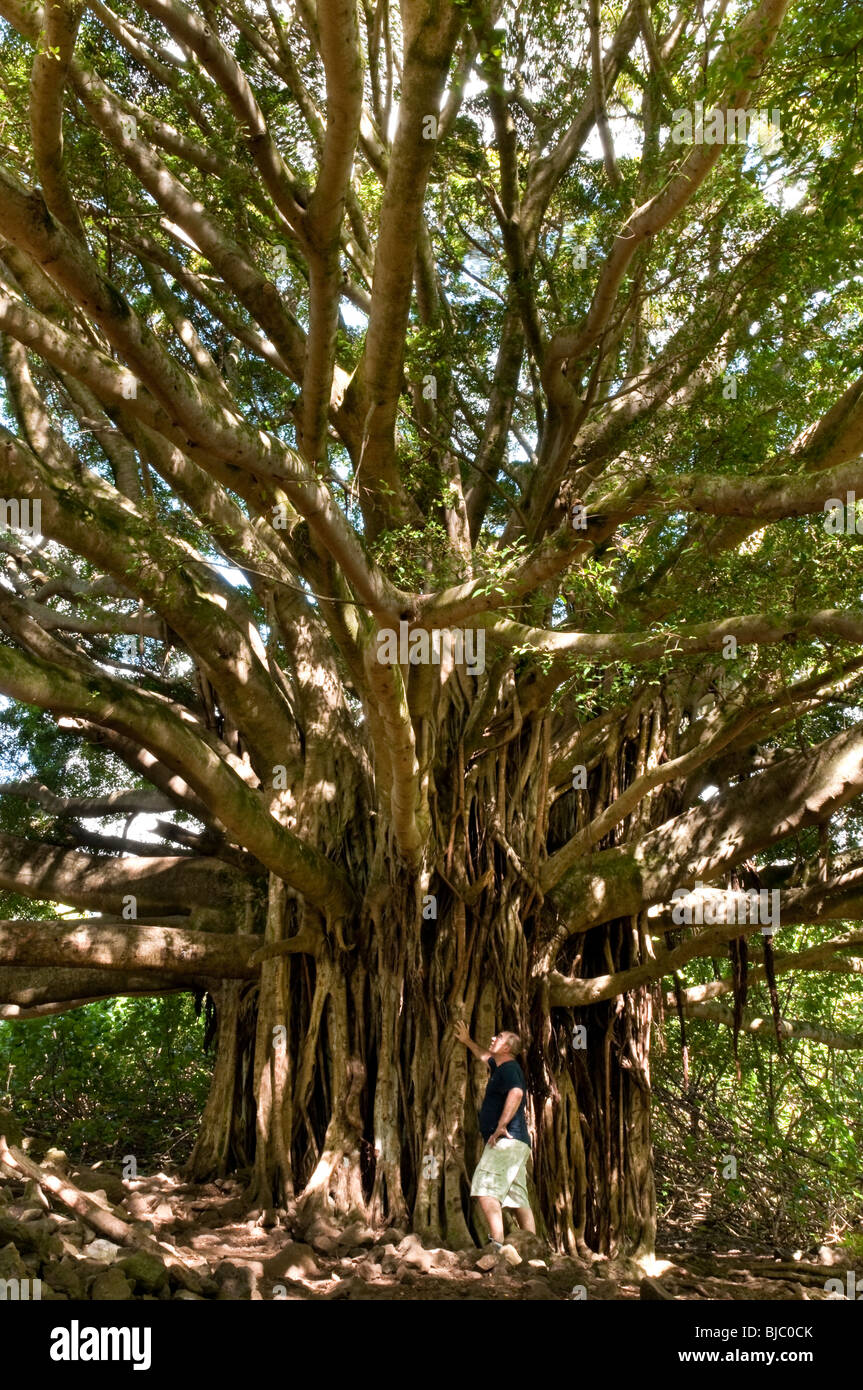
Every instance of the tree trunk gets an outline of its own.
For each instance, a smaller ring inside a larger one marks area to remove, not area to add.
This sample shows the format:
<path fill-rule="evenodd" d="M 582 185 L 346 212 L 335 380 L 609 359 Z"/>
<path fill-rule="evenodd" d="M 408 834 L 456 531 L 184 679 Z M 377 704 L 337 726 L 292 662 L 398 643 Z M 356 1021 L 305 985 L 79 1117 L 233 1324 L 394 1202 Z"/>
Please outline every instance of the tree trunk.
<path fill-rule="evenodd" d="M 582 1011 L 552 1007 L 532 971 L 546 915 L 536 875 L 546 832 L 542 723 L 521 729 L 515 751 L 500 750 L 466 781 L 460 770 L 447 790 L 452 801 L 437 832 L 436 870 L 427 874 L 390 860 L 381 846 L 356 919 L 335 932 L 319 924 L 312 948 L 265 959 L 259 987 L 227 982 L 216 999 L 219 1037 L 212 1092 L 190 1169 L 197 1179 L 233 1166 L 253 1165 L 250 1197 L 255 1206 L 281 1205 L 295 1197 L 307 1217 L 317 1211 L 412 1227 L 424 1237 L 461 1249 L 486 1238 L 482 1218 L 469 1196 L 470 1178 L 483 1148 L 476 1119 L 489 1072 L 453 1040 L 452 1023 L 462 1017 L 482 1046 L 503 1027 L 522 1036 L 534 1154 L 529 1183 L 538 1226 L 560 1249 L 643 1256 L 654 1248 L 655 1206 L 650 1129 L 651 990 L 646 987 Z M 591 818 L 656 756 L 662 724 L 652 707 L 591 774 L 581 804 L 573 793 L 569 816 Z M 561 968 L 587 978 L 640 964 L 652 954 L 643 913 L 569 939 Z M 272 879 L 265 946 L 296 940 L 301 929 L 296 902 Z M 443 780 L 437 802 L 444 812 Z"/>

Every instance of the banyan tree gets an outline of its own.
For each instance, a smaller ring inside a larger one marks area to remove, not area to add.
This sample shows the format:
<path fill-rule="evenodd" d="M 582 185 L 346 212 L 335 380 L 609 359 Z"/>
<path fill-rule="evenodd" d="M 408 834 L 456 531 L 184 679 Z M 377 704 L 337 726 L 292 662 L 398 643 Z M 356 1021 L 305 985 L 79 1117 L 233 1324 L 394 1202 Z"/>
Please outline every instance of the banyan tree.
<path fill-rule="evenodd" d="M 478 1235 L 468 1198 L 484 1072 L 452 1038 L 459 1018 L 481 1042 L 503 1026 L 523 1037 L 533 1144 L 532 1188 L 541 1228 L 563 1249 L 647 1254 L 655 1236 L 650 1057 L 666 1016 L 712 1020 L 743 1046 L 755 990 L 771 995 L 777 1046 L 801 1034 L 840 1047 L 850 1039 L 782 1015 L 776 981 L 786 971 L 838 967 L 863 936 L 861 637 L 855 489 L 863 490 L 859 144 L 849 112 L 863 30 L 860 8 L 780 0 L 480 3 L 473 0 L 197 0 L 1 0 L 0 339 L 2 343 L 0 668 L 5 748 L 0 789 L 0 1018 L 27 1020 L 111 996 L 192 991 L 207 1004 L 215 1037 L 212 1087 L 189 1168 L 196 1178 L 249 1169 L 249 1204 L 367 1215 L 460 1246 Z M 768 931 L 755 905 L 776 892 L 781 913 Z"/>

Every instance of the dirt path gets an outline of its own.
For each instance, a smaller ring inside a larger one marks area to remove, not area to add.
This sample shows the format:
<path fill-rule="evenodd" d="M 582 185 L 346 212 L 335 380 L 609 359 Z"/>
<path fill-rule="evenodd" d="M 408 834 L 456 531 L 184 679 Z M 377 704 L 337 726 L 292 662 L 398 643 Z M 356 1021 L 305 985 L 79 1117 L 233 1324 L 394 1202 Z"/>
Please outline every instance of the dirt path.
<path fill-rule="evenodd" d="M 517 1231 L 500 1255 L 474 1249 L 462 1252 L 424 1248 L 419 1238 L 399 1230 L 371 1231 L 358 1220 L 345 1229 L 320 1216 L 309 1226 L 292 1212 L 247 1213 L 241 1185 L 232 1179 L 195 1187 L 166 1172 L 126 1182 L 104 1169 L 71 1168 L 68 1174 L 80 1188 L 127 1220 L 139 1221 L 207 1279 L 207 1295 L 218 1299 L 357 1300 L 588 1300 L 691 1299 L 803 1301 L 828 1298 L 825 1280 L 843 1276 L 848 1262 L 836 1258 L 833 1266 L 804 1260 L 785 1261 L 743 1252 L 708 1253 L 698 1249 L 661 1250 L 647 1270 L 625 1261 L 583 1261 L 551 1252 L 538 1238 Z M 34 1185 L 0 1180 L 0 1276 L 35 1274 L 43 1280 L 43 1298 L 196 1298 L 157 1268 L 129 1262 L 128 1252 L 94 1237 L 85 1224 L 47 1206 Z"/>

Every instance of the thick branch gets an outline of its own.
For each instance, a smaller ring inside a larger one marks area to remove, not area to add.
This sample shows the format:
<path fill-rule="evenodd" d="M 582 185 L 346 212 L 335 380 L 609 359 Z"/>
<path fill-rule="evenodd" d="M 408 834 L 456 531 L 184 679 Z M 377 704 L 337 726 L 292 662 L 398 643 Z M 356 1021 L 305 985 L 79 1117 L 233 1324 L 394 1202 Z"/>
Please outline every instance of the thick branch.
<path fill-rule="evenodd" d="M 83 239 L 83 229 L 77 207 L 68 183 L 63 159 L 63 109 L 66 80 L 84 5 L 66 0 L 51 0 L 44 8 L 45 24 L 43 44 L 34 57 L 30 83 L 30 127 L 35 165 L 46 203 L 52 214 L 75 235 Z"/>
<path fill-rule="evenodd" d="M 150 994 L 192 989 L 203 990 L 208 988 L 208 977 L 188 978 L 179 983 L 174 975 L 160 975 L 150 972 L 134 975 L 127 971 L 87 970 L 77 967 L 70 968 L 44 967 L 35 969 L 16 966 L 0 966 L 0 1020 L 34 1017 L 81 1006 L 86 1003 L 126 995 Z"/>
<path fill-rule="evenodd" d="M 342 872 L 319 852 L 271 818 L 263 795 L 253 790 L 198 735 L 192 724 L 184 722 L 173 710 L 153 697 L 109 677 L 88 680 L 48 662 L 0 647 L 0 688 L 15 698 L 58 712 L 81 715 L 143 742 L 168 765 L 180 768 L 191 786 L 237 839 L 263 863 L 322 909 L 341 916 L 350 905 L 350 893 Z"/>
<path fill-rule="evenodd" d="M 146 789 L 113 791 L 92 797 L 81 796 L 73 797 L 58 796 L 40 783 L 31 781 L 0 783 L 0 796 L 12 796 L 32 801 L 58 816 L 87 818 L 105 816 L 115 817 L 127 814 L 159 813 L 173 810 L 174 806 L 170 799 L 158 791 Z"/>
<path fill-rule="evenodd" d="M 740 1021 L 735 1019 L 734 1009 L 716 1002 L 706 1003 L 683 1003 L 684 1017 L 709 1020 L 735 1030 L 739 1027 L 746 1032 L 775 1036 L 777 1026 L 783 1039 L 809 1039 L 835 1050 L 863 1050 L 863 1032 L 855 1034 L 843 1034 L 822 1026 L 805 1021 L 780 1019 L 776 1025 L 771 1015 L 761 1016 L 752 1009 L 744 1009 Z"/>
<path fill-rule="evenodd" d="M 462 13 L 447 0 L 435 5 L 428 0 L 408 0 L 402 7 L 405 36 L 405 57 L 399 117 L 380 214 L 370 316 L 360 373 L 365 421 L 360 494 L 371 537 L 404 515 L 404 490 L 395 459 L 395 427 L 419 229 L 426 184 L 436 148 L 436 139 L 428 134 L 427 121 L 437 119 L 452 54 L 462 23 Z"/>
<path fill-rule="evenodd" d="M 231 911 L 244 900 L 244 879 L 219 860 L 184 856 L 146 857 L 93 855 L 0 832 L 0 887 L 26 897 L 121 914 L 132 894 L 140 913 L 184 913 L 198 906 Z"/>
<path fill-rule="evenodd" d="M 790 755 L 782 763 L 675 818 L 642 838 L 634 847 L 608 849 L 565 871 L 557 854 L 545 862 L 540 875 L 543 892 L 552 894 L 561 922 L 549 939 L 547 953 L 540 953 L 549 966 L 566 936 L 621 916 L 633 914 L 654 903 L 670 901 L 674 890 L 697 880 L 709 882 L 724 870 L 808 825 L 824 823 L 834 811 L 859 795 L 863 787 L 863 725 L 858 725 L 816 746 L 810 752 Z"/>
<path fill-rule="evenodd" d="M 258 969 L 251 963 L 253 954 L 260 946 L 260 939 L 256 936 L 196 931 L 177 927 L 166 927 L 137 922 L 103 924 L 98 918 L 72 924 L 59 921 L 15 919 L 0 922 L 0 963 L 23 967 L 71 967 L 136 972 L 159 972 L 178 978 L 205 976 L 239 979 L 255 979 Z"/>

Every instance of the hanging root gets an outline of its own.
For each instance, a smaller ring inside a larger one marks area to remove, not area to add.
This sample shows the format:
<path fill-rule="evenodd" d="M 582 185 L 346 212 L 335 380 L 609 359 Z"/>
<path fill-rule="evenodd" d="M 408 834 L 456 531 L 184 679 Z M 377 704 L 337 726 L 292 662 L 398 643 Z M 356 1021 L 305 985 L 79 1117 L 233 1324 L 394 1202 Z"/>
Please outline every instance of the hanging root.
<path fill-rule="evenodd" d="M 775 963 L 773 943 L 771 934 L 765 934 L 763 938 L 764 950 L 764 968 L 770 996 L 772 1012 L 776 1036 L 778 1053 L 782 1054 L 781 1023 L 781 1016 L 775 974 Z"/>
<path fill-rule="evenodd" d="M 733 1053 L 735 1061 L 738 1083 L 741 1079 L 741 1071 L 738 1050 L 738 1041 L 742 1020 L 743 1010 L 746 1004 L 748 984 L 748 944 L 746 936 L 729 941 L 729 953 L 732 967 L 734 1008 L 733 1019 Z"/>
<path fill-rule="evenodd" d="M 681 1036 L 681 1046 L 683 1081 L 682 1089 L 684 1093 L 688 1090 L 689 1076 L 689 1053 L 684 1014 L 683 996 L 681 983 L 679 975 L 675 972 L 672 977 Z"/>

